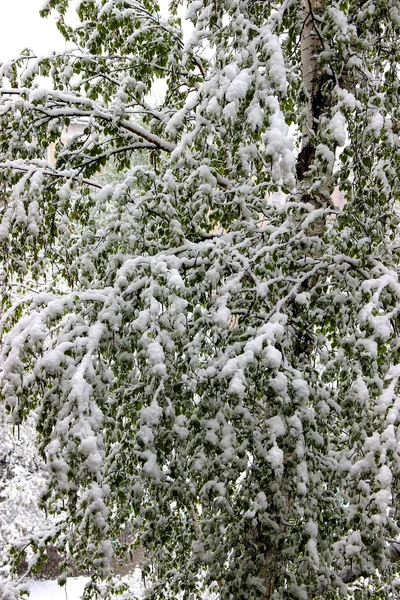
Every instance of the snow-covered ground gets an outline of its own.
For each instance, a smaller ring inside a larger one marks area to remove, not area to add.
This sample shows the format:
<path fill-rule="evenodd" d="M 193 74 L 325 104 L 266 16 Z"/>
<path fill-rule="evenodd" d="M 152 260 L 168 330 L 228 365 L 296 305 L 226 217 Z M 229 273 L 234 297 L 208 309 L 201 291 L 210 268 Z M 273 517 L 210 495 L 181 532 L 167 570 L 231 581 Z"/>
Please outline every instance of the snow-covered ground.
<path fill-rule="evenodd" d="M 65 587 L 61 587 L 57 584 L 57 580 L 39 581 L 29 581 L 28 584 L 30 595 L 28 600 L 80 600 L 82 596 L 85 584 L 90 579 L 87 577 L 78 577 L 76 578 L 68 578 L 67 583 Z M 143 586 L 140 569 L 136 569 L 133 574 L 126 578 L 129 584 L 129 590 L 132 595 L 130 597 L 142 600 L 143 596 Z M 216 600 L 218 595 L 206 593 L 203 596 L 203 600 Z M 114 598 L 115 600 L 122 597 L 120 595 Z"/>
<path fill-rule="evenodd" d="M 80 600 L 82 596 L 85 584 L 90 579 L 86 577 L 78 577 L 76 578 L 68 578 L 66 586 L 60 587 L 56 580 L 40 581 L 30 581 L 28 585 L 30 593 L 29 600 Z M 134 593 L 138 600 L 142 599 L 142 591 L 141 574 L 138 568 L 129 579 L 130 591 Z"/>
<path fill-rule="evenodd" d="M 78 578 L 68 578 L 67 583 L 65 587 L 61 587 L 58 585 L 56 580 L 44 581 L 35 581 L 29 582 L 30 600 L 79 600 L 83 592 L 84 586 L 88 579 L 83 577 Z"/>

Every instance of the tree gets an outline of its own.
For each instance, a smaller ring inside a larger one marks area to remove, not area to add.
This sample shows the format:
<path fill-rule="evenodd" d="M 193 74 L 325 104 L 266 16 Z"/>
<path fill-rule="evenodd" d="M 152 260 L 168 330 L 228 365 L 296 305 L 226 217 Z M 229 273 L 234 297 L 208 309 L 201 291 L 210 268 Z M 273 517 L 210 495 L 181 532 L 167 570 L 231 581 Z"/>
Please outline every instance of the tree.
<path fill-rule="evenodd" d="M 396 597 L 395 539 L 399 531 L 399 375 L 398 315 L 400 304 L 398 227 L 400 10 L 399 0 L 276 0 L 201 0 L 187 3 L 183 29 L 181 1 L 172 0 L 168 19 L 162 17 L 154 0 L 83 0 L 77 9 L 81 24 L 74 29 L 65 21 L 69 0 L 48 0 L 42 15 L 57 11 L 59 29 L 77 48 L 39 59 L 28 52 L 2 67 L 0 156 L 5 195 L 0 235 L 3 257 L 1 390 L 15 424 L 35 410 L 41 451 L 47 458 L 50 476 L 44 500 L 50 513 L 67 512 L 51 538 L 84 565 L 95 567 L 94 582 L 109 575 L 114 540 L 125 526 L 148 553 L 149 598 L 201 597 L 202 589 L 213 589 L 220 599 Z M 86 131 L 66 146 L 58 145 L 54 167 L 43 158 L 47 147 L 74 118 L 86 119 Z M 112 158 L 123 175 L 121 182 L 105 185 L 93 176 Z M 148 98 L 159 79 L 167 81 L 166 97 L 154 108 Z M 340 211 L 330 197 L 338 185 L 347 203 Z M 132 166 L 132 155 L 149 152 L 149 165 Z M 52 87 L 41 88 L 38 75 L 52 77 Z"/>
<path fill-rule="evenodd" d="M 5 413 L 4 406 L 0 406 L 0 426 L 2 434 L 0 444 L 0 539 L 0 554 L 2 561 L 7 557 L 11 545 L 15 544 L 23 536 L 34 535 L 38 532 L 43 532 L 47 525 L 46 515 L 39 508 L 40 491 L 45 482 L 43 474 L 43 465 L 38 456 L 37 450 L 34 444 L 35 432 L 33 424 L 29 422 L 18 428 L 18 432 L 13 431 L 11 426 L 5 422 Z"/>

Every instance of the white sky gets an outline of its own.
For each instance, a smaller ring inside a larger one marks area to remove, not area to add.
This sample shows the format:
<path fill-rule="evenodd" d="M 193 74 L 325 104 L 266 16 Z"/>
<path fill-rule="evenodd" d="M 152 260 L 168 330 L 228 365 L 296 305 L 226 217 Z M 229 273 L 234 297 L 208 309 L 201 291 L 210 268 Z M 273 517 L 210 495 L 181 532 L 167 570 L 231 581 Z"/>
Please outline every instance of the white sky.
<path fill-rule="evenodd" d="M 30 47 L 40 55 L 54 49 L 60 49 L 64 46 L 62 37 L 56 27 L 54 18 L 51 17 L 44 19 L 39 16 L 39 11 L 45 0 L 0 0 L 1 7 L 0 12 L 0 62 L 8 60 L 20 53 L 23 48 Z"/>
<path fill-rule="evenodd" d="M 51 16 L 45 19 L 39 17 L 39 12 L 45 0 L 0 0 L 0 62 L 6 61 L 18 55 L 26 47 L 32 48 L 37 54 L 42 55 L 46 54 L 50 51 L 65 48 L 65 43 L 55 24 L 55 18 Z M 74 10 L 70 9 L 67 20 L 71 22 L 76 21 L 76 14 L 74 20 Z M 161 8 L 167 11 L 167 0 L 160 0 Z"/>
<path fill-rule="evenodd" d="M 29 47 L 38 55 L 45 55 L 52 50 L 61 50 L 66 47 L 66 43 L 56 27 L 55 17 L 40 18 L 39 12 L 45 0 L 0 0 L 0 62 L 7 61 L 19 55 L 23 49 Z M 159 101 L 165 93 L 165 84 L 163 80 L 157 80 L 154 84 L 152 92 Z M 72 24 L 77 22 L 75 11 L 71 8 L 67 16 L 67 21 Z M 167 14 L 168 0 L 160 0 L 162 13 Z M 76 2 L 71 2 L 72 8 Z"/>

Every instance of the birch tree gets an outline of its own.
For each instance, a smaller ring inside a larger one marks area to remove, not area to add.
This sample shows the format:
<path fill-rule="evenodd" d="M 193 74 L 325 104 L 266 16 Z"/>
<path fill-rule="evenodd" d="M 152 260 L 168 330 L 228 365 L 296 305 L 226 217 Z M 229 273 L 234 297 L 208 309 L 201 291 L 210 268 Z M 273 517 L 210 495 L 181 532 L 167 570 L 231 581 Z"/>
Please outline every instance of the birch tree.
<path fill-rule="evenodd" d="M 198 0 L 185 3 L 173 0 L 165 18 L 154 0 L 82 0 L 77 8 L 80 24 L 73 29 L 65 18 L 70 0 L 46 0 L 42 16 L 55 12 L 59 29 L 75 48 L 39 58 L 28 51 L 1 67 L 0 164 L 2 183 L 1 242 L 1 395 L 15 424 L 35 413 L 41 451 L 48 463 L 48 480 L 43 502 L 59 523 L 51 534 L 31 540 L 39 558 L 49 540 L 95 573 L 86 595 L 99 593 L 101 580 L 111 580 L 110 559 L 130 549 L 113 543 L 124 527 L 146 551 L 146 598 L 201 598 L 206 589 L 220 599 L 396 598 L 399 501 L 399 242 L 398 238 L 400 6 L 399 0 Z M 85 131 L 65 146 L 60 141 L 63 129 L 74 119 L 84 119 Z M 110 159 L 119 167 L 120 181 L 103 184 Z M 156 106 L 150 98 L 158 82 L 165 81 L 166 97 Z M 57 144 L 55 165 L 44 158 L 50 142 Z M 345 200 L 343 210 L 331 200 L 336 188 Z M 148 162 L 134 162 L 135 153 L 147 153 Z M 39 76 L 52 78 L 45 88 Z"/>

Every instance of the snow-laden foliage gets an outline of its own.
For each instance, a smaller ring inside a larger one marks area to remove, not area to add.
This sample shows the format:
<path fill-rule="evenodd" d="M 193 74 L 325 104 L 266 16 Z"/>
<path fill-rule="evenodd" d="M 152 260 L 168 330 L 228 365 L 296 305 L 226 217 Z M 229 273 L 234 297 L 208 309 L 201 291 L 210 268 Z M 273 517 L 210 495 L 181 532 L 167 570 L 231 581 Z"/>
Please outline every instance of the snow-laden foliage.
<path fill-rule="evenodd" d="M 0 413 L 0 568 L 0 572 L 7 574 L 9 570 L 8 557 L 14 550 L 25 556 L 23 549 L 27 547 L 30 537 L 42 533 L 53 525 L 45 513 L 40 507 L 40 492 L 45 487 L 44 465 L 35 446 L 35 429 L 31 419 L 16 428 L 6 422 L 4 406 L 0 406 Z M 0 597 L 7 597 L 0 584 Z M 33 559 L 32 552 L 26 558 Z"/>
<path fill-rule="evenodd" d="M 0 463 L 1 467 L 0 482 L 0 552 L 3 553 L 5 547 L 22 535 L 26 535 L 44 527 L 46 519 L 45 514 L 39 509 L 40 493 L 41 488 L 45 485 L 44 466 L 39 456 L 34 443 L 36 433 L 32 422 L 14 429 L 5 422 L 4 407 L 1 407 L 0 418 L 1 437 L 0 442 Z"/>
<path fill-rule="evenodd" d="M 222 599 L 367 597 L 396 598 L 396 570 L 390 545 L 399 533 L 399 319 L 400 301 L 398 224 L 400 8 L 398 0 L 278 0 L 274 3 L 254 0 L 172 0 L 168 19 L 153 0 L 81 0 L 77 9 L 81 24 L 73 30 L 65 20 L 69 0 L 47 0 L 42 14 L 57 11 L 59 29 L 76 48 L 44 58 L 26 54 L 1 67 L 0 144 L 2 203 L 0 231 L 2 316 L 1 393 L 15 424 L 35 410 L 41 450 L 46 454 L 50 476 L 44 498 L 50 513 L 66 509 L 65 519 L 54 534 L 59 544 L 101 577 L 107 577 L 122 527 L 148 552 L 149 598 L 199 598 L 205 587 Z M 84 132 L 65 145 L 60 141 L 64 128 L 76 118 L 85 123 Z M 161 79 L 167 83 L 165 99 L 156 107 L 150 96 Z M 117 182 L 104 184 L 110 159 L 122 174 Z M 345 199 L 343 211 L 331 201 L 336 185 Z M 47 161 L 47 148 L 55 143 L 56 164 Z M 148 161 L 134 162 L 135 153 L 146 153 Z M 45 90 L 41 76 L 53 78 Z"/>

